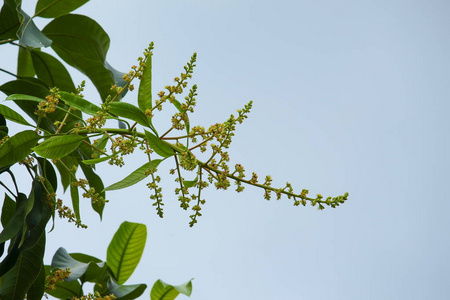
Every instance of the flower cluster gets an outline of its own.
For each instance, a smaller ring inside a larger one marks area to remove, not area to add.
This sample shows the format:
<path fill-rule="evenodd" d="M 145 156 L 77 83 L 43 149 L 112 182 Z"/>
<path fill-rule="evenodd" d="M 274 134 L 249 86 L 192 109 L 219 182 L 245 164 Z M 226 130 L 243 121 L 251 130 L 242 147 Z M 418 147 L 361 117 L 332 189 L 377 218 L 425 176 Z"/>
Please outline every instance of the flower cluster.
<path fill-rule="evenodd" d="M 54 207 L 55 211 L 59 212 L 58 213 L 58 216 L 62 219 L 67 219 L 69 223 L 75 223 L 76 228 L 87 228 L 87 225 L 83 224 L 79 218 L 76 215 L 68 206 L 64 205 L 63 200 L 58 198 L 59 199 L 56 199 L 56 195 L 53 191 L 53 193 L 49 193 L 46 198 L 46 202 L 49 207 Z"/>
<path fill-rule="evenodd" d="M 54 112 L 58 104 L 61 97 L 59 93 L 59 89 L 55 87 L 51 89 L 50 90 L 50 95 L 45 96 L 45 100 L 40 102 L 37 107 L 35 114 L 42 117 L 46 117 L 46 115 Z"/>
<path fill-rule="evenodd" d="M 116 298 L 116 296 L 112 294 L 103 296 L 97 291 L 94 294 L 90 293 L 79 298 L 77 297 L 73 297 L 72 300 L 115 300 Z"/>
<path fill-rule="evenodd" d="M 152 111 L 156 109 L 161 110 L 162 108 L 162 104 L 167 101 L 171 103 L 175 103 L 175 105 L 179 104 L 176 99 L 175 95 L 183 93 L 183 89 L 188 85 L 187 79 L 192 78 L 193 70 L 195 66 L 197 55 L 198 54 L 194 53 L 190 60 L 184 68 L 185 72 L 180 74 L 180 77 L 175 77 L 174 80 L 177 84 L 172 86 L 167 86 L 164 88 L 168 91 L 167 95 L 164 90 L 158 93 L 159 99 L 155 101 L 155 105 L 152 109 Z M 195 89 L 194 92 L 195 94 Z"/>
<path fill-rule="evenodd" d="M 56 288 L 56 284 L 60 282 L 63 282 L 66 278 L 70 276 L 71 272 L 69 267 L 65 269 L 59 269 L 52 272 L 52 275 L 47 275 L 46 277 L 46 281 L 45 288 L 49 290 L 55 290 Z"/>
<path fill-rule="evenodd" d="M 70 184 L 74 187 L 81 187 L 84 191 L 85 192 L 81 195 L 85 198 L 90 198 L 93 204 L 94 203 L 105 203 L 109 202 L 108 200 L 104 199 L 105 198 L 100 195 L 100 193 L 96 192 L 95 188 L 91 186 L 88 189 L 88 186 L 89 182 L 85 179 L 80 179 L 76 181 L 74 181 Z"/>
<path fill-rule="evenodd" d="M 114 154 L 110 160 L 109 159 L 109 164 L 112 165 L 116 165 L 120 167 L 122 167 L 124 164 L 123 156 L 133 153 L 135 148 L 138 145 L 137 140 L 135 136 L 127 137 L 119 136 L 114 139 L 111 138 L 112 143 L 111 146 L 111 150 Z"/>

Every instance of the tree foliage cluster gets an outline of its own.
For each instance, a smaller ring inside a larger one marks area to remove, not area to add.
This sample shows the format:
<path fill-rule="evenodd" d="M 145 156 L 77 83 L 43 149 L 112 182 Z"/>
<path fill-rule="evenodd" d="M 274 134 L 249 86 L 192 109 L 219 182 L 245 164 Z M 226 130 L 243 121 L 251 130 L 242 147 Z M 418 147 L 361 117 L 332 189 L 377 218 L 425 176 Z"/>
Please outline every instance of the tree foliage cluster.
<path fill-rule="evenodd" d="M 265 199 L 288 197 L 295 206 L 310 204 L 324 210 L 325 206 L 336 207 L 345 202 L 348 194 L 335 197 L 309 197 L 306 189 L 297 192 L 289 182 L 284 187 L 273 187 L 270 175 L 260 179 L 255 172 L 248 176 L 241 163 L 230 167 L 228 151 L 237 126 L 247 118 L 252 106 L 251 101 L 224 122 L 205 127 L 191 124 L 189 117 L 196 108 L 197 85 L 188 86 L 197 62 L 195 52 L 181 74 L 153 99 L 152 94 L 152 42 L 126 74 L 118 71 L 106 60 L 110 38 L 100 25 L 89 17 L 71 13 L 88 0 L 38 0 L 32 17 L 22 10 L 20 0 L 4 0 L 0 15 L 0 46 L 17 47 L 17 71 L 0 70 L 12 76 L 12 80 L 1 84 L 0 89 L 27 117 L 7 105 L 0 104 L 0 185 L 6 190 L 1 214 L 0 253 L 7 252 L 0 264 L 0 292 L 2 299 L 41 299 L 45 292 L 61 299 L 73 298 L 94 299 L 135 299 L 145 291 L 146 284 L 124 285 L 139 262 L 146 239 L 146 225 L 128 222 L 122 224 L 108 247 L 106 262 L 86 254 L 74 253 L 70 254 L 62 247 L 55 253 L 51 266 L 44 265 L 43 258 L 46 241 L 46 231 L 57 215 L 85 229 L 80 212 L 80 198 L 90 198 L 92 208 L 101 218 L 107 201 L 105 192 L 125 188 L 144 180 L 150 192 L 149 198 L 158 216 L 163 217 L 164 205 L 158 169 L 172 163 L 168 168 L 177 184 L 175 192 L 182 209 L 191 211 L 189 226 L 196 224 L 206 201 L 201 191 L 210 186 L 225 190 L 234 185 L 237 192 L 243 191 L 246 184 L 263 189 Z M 96 169 L 97 164 L 109 163 L 111 168 L 124 166 L 124 156 L 135 155 L 139 150 L 146 159 L 141 166 L 119 181 L 106 187 Z M 150 299 L 174 299 L 179 293 L 191 295 L 192 282 L 176 287 L 158 280 L 150 292 Z M 100 95 L 101 103 L 97 104 L 83 97 L 84 81 L 76 86 L 64 64 L 72 66 L 88 77 Z M 167 105 L 176 108 L 168 128 L 161 128 L 153 123 L 153 117 Z M 19 166 L 28 172 L 32 190 L 25 194 L 17 182 L 13 166 Z M 134 89 L 134 81 L 138 81 L 136 105 L 120 100 Z M 94 294 L 85 295 L 82 287 L 85 282 L 95 282 Z M 38 29 L 33 20 L 38 17 L 50 20 L 43 29 Z M 24 129 L 11 135 L 7 122 L 12 122 Z M 70 196 L 70 205 L 57 196 L 67 191 Z M 119 126 L 105 127 L 116 119 Z M 44 50 L 51 47 L 57 57 Z"/>

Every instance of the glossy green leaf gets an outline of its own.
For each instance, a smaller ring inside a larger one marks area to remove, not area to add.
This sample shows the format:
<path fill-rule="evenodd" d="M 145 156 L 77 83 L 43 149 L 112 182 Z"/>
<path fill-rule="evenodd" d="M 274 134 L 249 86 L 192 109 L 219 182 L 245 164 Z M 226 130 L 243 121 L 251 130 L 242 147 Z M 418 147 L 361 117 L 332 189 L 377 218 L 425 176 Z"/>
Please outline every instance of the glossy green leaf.
<path fill-rule="evenodd" d="M 15 213 L 16 211 L 16 202 L 5 193 L 5 196 L 2 208 L 1 215 L 1 223 L 3 228 L 5 228 Z"/>
<path fill-rule="evenodd" d="M 25 94 L 11 94 L 13 95 L 9 95 L 6 99 L 5 97 L 5 101 L 9 100 L 16 101 L 21 101 L 23 100 L 36 102 L 38 103 L 45 100 L 42 98 L 37 97 Z"/>
<path fill-rule="evenodd" d="M 2 243 L 13 238 L 22 228 L 24 224 L 26 216 L 29 211 L 30 203 L 30 199 L 24 194 L 20 193 L 19 195 L 20 199 L 16 205 L 18 206 L 14 213 L 12 214 L 7 223 L 0 234 L 0 243 Z M 2 217 L 2 223 L 3 221 L 3 215 Z M 5 220 L 6 222 L 6 217 Z"/>
<path fill-rule="evenodd" d="M 68 155 L 76 149 L 80 144 L 85 137 L 77 135 L 66 135 L 62 136 L 56 136 L 48 138 L 37 146 L 32 149 L 39 155 L 46 158 L 54 159 L 58 159 Z"/>
<path fill-rule="evenodd" d="M 52 208 L 47 205 L 47 199 L 48 193 L 52 194 L 54 192 L 52 187 L 49 182 L 44 181 L 45 189 L 42 185 L 40 181 L 36 180 L 33 189 L 33 194 L 29 196 L 31 201 L 33 197 L 33 206 L 31 210 L 27 216 L 26 222 L 27 226 L 27 233 L 23 242 L 22 247 L 24 250 L 32 248 L 39 240 L 45 233 L 45 229 L 48 222 L 54 211 Z"/>
<path fill-rule="evenodd" d="M 41 195 L 42 193 L 42 186 L 40 182 L 35 182 L 34 185 L 33 190 L 33 194 L 29 198 L 33 200 L 33 205 L 30 210 L 26 217 L 26 227 L 27 231 L 29 231 L 33 229 L 38 225 L 40 221 L 42 216 L 43 206 Z M 50 193 L 54 190 L 50 190 L 49 193 Z M 43 204 L 46 205 L 46 203 Z"/>
<path fill-rule="evenodd" d="M 31 51 L 32 66 L 34 66 L 34 69 L 38 78 L 43 81 L 46 82 L 48 87 L 58 87 L 60 90 L 70 92 L 75 92 L 76 90 L 75 86 L 71 77 L 69 73 L 62 63 L 57 59 L 51 55 L 43 52 L 37 51 Z"/>
<path fill-rule="evenodd" d="M 4 257 L 0 263 L 0 280 L 2 279 L 4 275 L 8 272 L 15 266 L 20 254 L 21 254 L 22 249 L 19 249 L 20 238 L 17 235 L 15 239 L 11 241 L 12 246 L 11 244 L 8 248 L 8 252 L 6 256 L 7 257 Z M 4 243 L 1 244 L 4 245 Z"/>
<path fill-rule="evenodd" d="M 194 186 L 198 181 L 198 175 L 194 180 L 190 181 L 183 181 L 183 185 L 186 187 L 190 188 Z"/>
<path fill-rule="evenodd" d="M 83 112 L 90 115 L 94 115 L 98 113 L 98 112 L 102 110 L 100 107 L 76 95 L 64 92 L 60 92 L 61 96 L 61 99 L 68 105 L 77 109 L 78 109 Z"/>
<path fill-rule="evenodd" d="M 33 283 L 27 292 L 26 299 L 29 300 L 42 300 L 44 295 L 45 287 L 45 278 L 46 280 L 45 268 L 43 262 L 41 262 L 40 270 L 38 275 Z"/>
<path fill-rule="evenodd" d="M 24 94 L 37 97 L 43 99 L 49 94 L 49 90 L 45 83 L 35 78 L 34 79 L 28 78 L 23 78 L 19 80 L 15 80 L 7 82 L 0 86 L 0 90 L 7 95 L 18 94 Z M 31 112 L 34 113 L 34 110 Z"/>
<path fill-rule="evenodd" d="M 29 81 L 27 77 L 27 79 L 16 80 L 10 81 L 0 86 L 0 90 L 4 93 L 9 96 L 15 94 L 24 94 L 36 97 L 43 99 L 49 94 L 48 88 L 43 86 L 35 81 Z M 22 101 L 24 99 L 17 99 L 21 101 L 14 101 L 33 121 L 37 122 L 38 116 L 34 113 L 37 107 L 36 101 Z M 43 130 L 48 132 L 52 132 L 57 131 L 53 121 L 49 118 L 44 118 L 46 119 L 41 120 L 40 126 Z M 64 119 L 64 115 L 60 116 L 56 110 L 52 115 L 60 120 Z"/>
<path fill-rule="evenodd" d="M 29 130 L 24 131 L 20 132 L 8 139 L 4 144 L 0 146 L 0 167 L 8 166 L 22 160 L 32 152 L 31 148 L 36 145 L 37 141 L 41 138 L 36 132 Z"/>
<path fill-rule="evenodd" d="M 34 48 L 48 47 L 53 43 L 50 39 L 38 29 L 31 17 L 26 14 L 23 10 L 20 10 L 19 18 L 21 18 L 22 22 L 17 34 L 18 34 L 19 38 L 19 43 L 24 46 Z"/>
<path fill-rule="evenodd" d="M 114 280 L 110 279 L 108 282 L 106 295 L 107 294 L 114 294 L 117 300 L 132 300 L 137 298 L 142 295 L 145 290 L 147 286 L 146 284 L 125 285 L 121 285 L 117 284 Z"/>
<path fill-rule="evenodd" d="M 151 109 L 152 107 L 152 57 L 150 54 L 146 62 L 140 82 L 139 86 L 138 95 L 138 105 L 141 110 L 145 112 L 147 109 Z"/>
<path fill-rule="evenodd" d="M 145 246 L 147 235 L 146 226 L 143 224 L 127 222 L 123 222 L 115 234 L 108 247 L 107 252 L 107 264 L 111 270 L 114 278 L 118 284 L 122 284 L 131 276 L 139 262 Z"/>
<path fill-rule="evenodd" d="M 22 77 L 34 77 L 35 75 L 35 71 L 33 67 L 30 51 L 27 49 L 23 47 L 18 47 L 18 57 L 17 72 L 17 76 Z"/>
<path fill-rule="evenodd" d="M 93 264 L 100 268 L 103 268 L 103 263 L 98 263 L 93 262 L 85 263 L 77 260 L 70 256 L 68 252 L 64 248 L 60 247 L 53 256 L 51 266 L 51 270 L 58 269 L 63 269 L 70 268 L 71 274 L 66 279 L 66 281 L 73 281 L 78 279 L 84 275 L 88 269 L 91 264 Z"/>
<path fill-rule="evenodd" d="M 40 127 L 48 131 L 53 132 L 57 131 L 54 125 L 52 120 L 62 120 L 68 112 L 69 116 L 66 121 L 66 124 L 63 128 L 62 132 L 64 132 L 66 128 L 73 128 L 73 124 L 77 121 L 82 120 L 81 115 L 76 112 L 69 111 L 65 108 L 59 105 L 58 105 L 53 113 L 49 114 L 45 119 L 41 119 Z M 33 120 L 37 121 L 37 116 L 34 112 L 36 111 L 38 103 L 45 100 L 38 97 L 28 95 L 20 94 L 13 94 L 8 96 L 5 100 L 12 100 L 28 114 Z"/>
<path fill-rule="evenodd" d="M 82 162 L 87 165 L 95 165 L 95 164 L 103 162 L 108 160 L 115 156 L 115 154 L 112 154 L 112 155 L 96 158 L 95 159 L 83 160 Z"/>
<path fill-rule="evenodd" d="M 189 297 L 192 292 L 192 280 L 184 284 L 176 286 L 170 285 L 166 283 L 161 280 L 157 280 L 152 288 L 150 295 L 150 300 L 172 300 L 176 298 L 180 293 L 185 295 Z"/>
<path fill-rule="evenodd" d="M 31 126 L 23 117 L 14 110 L 8 107 L 9 106 L 1 105 L 0 103 L 0 114 L 4 116 L 7 119 L 16 123 L 24 125 Z"/>
<path fill-rule="evenodd" d="M 85 16 L 73 14 L 58 17 L 49 23 L 43 30 L 46 35 L 53 40 L 52 49 L 67 63 L 87 75 L 94 84 L 101 96 L 102 100 L 106 99 L 108 95 L 114 95 L 110 88 L 114 83 L 113 73 L 105 67 L 105 60 L 110 42 L 108 35 L 98 23 L 91 19 Z"/>
<path fill-rule="evenodd" d="M 73 281 L 69 282 L 67 281 L 63 281 L 61 282 L 57 282 L 55 285 L 56 289 L 52 290 L 48 289 L 45 292 L 50 295 L 56 298 L 61 299 L 71 299 L 74 297 L 80 297 L 84 294 L 82 288 L 81 284 L 77 281 Z M 49 266 L 45 266 L 46 274 L 47 275 L 51 275 L 51 267 Z"/>
<path fill-rule="evenodd" d="M 159 155 L 163 157 L 169 157 L 174 155 L 174 151 L 170 146 L 169 144 L 163 141 L 153 134 L 145 130 L 146 137 L 150 147 Z"/>
<path fill-rule="evenodd" d="M 79 196 L 78 187 L 76 186 L 70 185 L 70 192 L 72 204 L 73 212 L 74 212 L 77 219 L 78 220 L 80 220 L 80 213 L 79 200 Z"/>
<path fill-rule="evenodd" d="M 16 33 L 20 25 L 20 20 L 16 8 L 17 5 L 15 0 L 4 0 L 3 5 L 0 12 L 0 39 L 10 39 L 14 40 L 17 39 Z"/>
<path fill-rule="evenodd" d="M 105 286 L 107 282 L 104 279 L 107 271 L 107 267 L 106 263 L 95 257 L 88 255 L 80 253 L 70 253 L 69 255 L 74 259 L 80 262 L 89 264 L 89 265 L 86 271 L 79 279 L 82 283 L 87 282 L 99 283 Z"/>
<path fill-rule="evenodd" d="M 35 16 L 39 16 L 45 18 L 55 18 L 69 13 L 83 5 L 90 0 L 39 0 L 36 5 L 35 12 Z"/>
<path fill-rule="evenodd" d="M 57 176 L 54 168 L 50 161 L 46 159 L 41 157 L 37 157 L 37 159 L 39 163 L 39 172 L 45 179 L 46 177 L 46 181 L 50 183 L 55 193 L 57 190 L 58 185 L 57 180 Z"/>
<path fill-rule="evenodd" d="M 95 262 L 96 264 L 104 262 L 102 260 L 96 257 L 82 253 L 70 253 L 69 255 L 76 260 L 85 263 Z"/>
<path fill-rule="evenodd" d="M 145 164 L 134 171 L 129 175 L 123 179 L 111 185 L 104 189 L 104 191 L 116 190 L 121 189 L 132 186 L 133 185 L 139 182 L 148 176 L 150 171 L 152 171 L 156 169 L 161 162 L 163 160 L 159 159 L 156 159 L 146 163 Z"/>
<path fill-rule="evenodd" d="M 45 247 L 45 235 L 42 235 L 38 242 L 32 248 L 22 252 L 13 268 L 3 276 L 2 289 L 1 291 L 2 295 L 2 300 L 9 300 L 24 299 L 26 293 L 29 289 L 40 273 L 40 271 L 43 259 Z"/>
<path fill-rule="evenodd" d="M 111 104 L 110 102 L 110 107 L 109 111 L 113 114 L 118 115 L 118 116 L 132 120 L 143 126 L 148 127 L 152 127 L 152 126 L 147 117 L 139 108 L 129 103 L 123 102 L 112 102 Z"/>

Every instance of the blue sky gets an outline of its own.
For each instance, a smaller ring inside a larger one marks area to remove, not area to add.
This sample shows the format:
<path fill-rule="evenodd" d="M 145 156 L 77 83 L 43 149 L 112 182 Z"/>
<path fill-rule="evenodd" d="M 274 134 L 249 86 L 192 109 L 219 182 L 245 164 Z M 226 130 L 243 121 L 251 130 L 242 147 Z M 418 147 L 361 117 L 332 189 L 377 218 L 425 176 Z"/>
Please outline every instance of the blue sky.
<path fill-rule="evenodd" d="M 320 211 L 312 207 L 293 207 L 290 199 L 265 201 L 259 189 L 249 187 L 242 193 L 209 190 L 203 216 L 194 228 L 188 228 L 188 214 L 179 208 L 173 192 L 174 182 L 161 165 L 166 208 L 164 220 L 157 217 L 144 184 L 109 194 L 103 222 L 85 205 L 81 214 L 90 228 L 84 232 L 61 220 L 48 236 L 48 263 L 58 247 L 63 246 L 70 252 L 83 252 L 106 259 L 106 248 L 116 228 L 125 220 L 144 223 L 148 228 L 148 241 L 141 263 L 128 282 L 152 284 L 158 277 L 174 285 L 195 278 L 192 299 L 320 299 L 444 299 L 449 297 L 449 204 L 445 188 L 449 181 L 448 136 L 450 48 L 449 23 L 450 3 L 446 1 L 292 1 L 234 1 L 131 1 L 108 1 L 108 7 L 94 0 L 75 12 L 94 18 L 110 35 L 111 45 L 107 61 L 117 69 L 127 71 L 151 40 L 155 42 L 153 84 L 155 94 L 177 77 L 193 52 L 199 53 L 193 82 L 199 85 L 198 106 L 192 122 L 205 125 L 223 121 L 251 99 L 255 103 L 248 120 L 239 127 L 230 151 L 231 160 L 262 176 L 269 173 L 280 187 L 288 180 L 299 190 L 306 188 L 312 193 L 334 196 L 349 192 L 349 201 L 339 208 Z M 123 169 L 100 168 L 106 183 L 114 183 L 142 164 L 130 159 Z M 100 102 L 95 89 L 88 87 L 85 97 Z M 169 110 L 156 121 L 163 129 Z M 136 94 L 131 93 L 123 100 L 135 103 Z M 6 55 L 14 55 L 16 49 L 3 47 Z M 24 9 L 32 13 L 34 4 L 30 2 Z M 10 70 L 15 68 L 14 62 L 3 62 Z M 36 23 L 43 28 L 45 19 Z M 147 291 L 140 299 L 149 299 Z M 77 82 L 85 78 L 77 74 Z M 9 78 L 0 75 L 2 82 Z"/>

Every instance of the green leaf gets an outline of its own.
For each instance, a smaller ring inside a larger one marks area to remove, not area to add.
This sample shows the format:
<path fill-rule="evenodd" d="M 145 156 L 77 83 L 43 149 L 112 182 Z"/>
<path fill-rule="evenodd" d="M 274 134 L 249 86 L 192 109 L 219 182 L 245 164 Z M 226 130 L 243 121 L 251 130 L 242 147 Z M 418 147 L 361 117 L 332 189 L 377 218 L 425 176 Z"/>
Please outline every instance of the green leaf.
<path fill-rule="evenodd" d="M 73 14 L 58 17 L 49 23 L 43 30 L 46 35 L 53 40 L 52 48 L 65 62 L 74 67 L 89 77 L 96 87 L 103 101 L 109 95 L 113 96 L 113 91 L 111 91 L 111 87 L 114 83 L 113 73 L 105 67 L 105 60 L 110 42 L 109 36 L 97 22 L 85 16 Z"/>
<path fill-rule="evenodd" d="M 124 118 L 130 119 L 145 127 L 152 127 L 152 126 L 149 120 L 145 114 L 137 107 L 129 103 L 123 102 L 112 102 L 111 104 L 110 102 L 110 107 L 109 112 Z"/>
<path fill-rule="evenodd" d="M 41 300 L 43 297 L 45 289 L 45 278 L 46 280 L 45 268 L 43 262 L 41 262 L 40 270 L 38 275 L 28 291 L 27 292 L 26 299 L 29 300 Z"/>
<path fill-rule="evenodd" d="M 24 194 L 20 193 L 19 196 L 20 198 L 17 204 L 17 209 L 9 219 L 8 223 L 4 227 L 0 235 L 0 243 L 2 243 L 13 238 L 22 228 L 24 224 L 26 216 L 29 211 L 30 203 L 30 199 Z M 2 214 L 2 223 L 3 221 L 3 212 Z M 13 205 L 10 202 L 9 206 Z"/>
<path fill-rule="evenodd" d="M 20 80 L 14 80 L 6 83 L 0 86 L 0 91 L 4 92 L 7 95 L 20 94 L 24 94 L 44 99 L 49 93 L 48 87 L 44 87 L 35 81 L 29 81 L 29 78 L 24 78 Z M 33 121 L 38 122 L 38 116 L 34 113 L 37 107 L 36 101 L 14 101 Z M 48 132 L 53 132 L 57 130 L 54 124 L 53 124 L 55 120 L 52 120 L 52 117 L 62 120 L 65 113 L 59 114 L 57 110 L 49 117 L 41 120 L 40 127 L 44 130 Z M 17 100 L 23 100 L 22 98 Z M 7 99 L 8 100 L 14 100 L 12 99 Z"/>
<path fill-rule="evenodd" d="M 106 161 L 110 159 L 116 155 L 117 154 L 113 154 L 108 156 L 96 158 L 95 159 L 83 160 L 82 162 L 87 165 L 94 165 L 98 163 Z"/>
<path fill-rule="evenodd" d="M 47 224 L 54 212 L 52 208 L 48 206 L 47 200 L 48 194 L 52 194 L 54 192 L 52 187 L 49 182 L 45 181 L 44 183 L 45 187 L 36 179 L 34 183 L 33 192 L 29 195 L 30 201 L 33 200 L 33 206 L 31 210 L 27 216 L 26 222 L 27 226 L 27 231 L 22 247 L 23 250 L 29 249 L 34 246 L 45 233 L 45 229 Z"/>
<path fill-rule="evenodd" d="M 69 13 L 83 5 L 90 0 L 39 0 L 36 5 L 35 12 L 35 16 L 39 16 L 45 18 L 55 18 Z"/>
<path fill-rule="evenodd" d="M 194 180 L 190 181 L 183 181 L 183 185 L 186 187 L 190 188 L 194 186 L 198 181 L 198 175 Z"/>
<path fill-rule="evenodd" d="M 148 109 L 152 109 L 152 55 L 149 55 L 144 68 L 142 76 L 140 81 L 138 93 L 138 105 L 141 110 L 145 112 Z"/>
<path fill-rule="evenodd" d="M 79 199 L 79 195 L 78 188 L 79 187 L 70 185 L 70 192 L 72 203 L 73 210 L 78 221 L 79 219 L 80 221 L 80 216 Z"/>
<path fill-rule="evenodd" d="M 51 55 L 43 52 L 37 51 L 31 51 L 32 66 L 34 66 L 34 69 L 38 78 L 47 83 L 47 87 L 58 87 L 60 90 L 70 92 L 75 92 L 76 90 L 75 86 L 71 77 L 69 73 L 62 63 L 57 59 Z"/>
<path fill-rule="evenodd" d="M 161 159 L 156 159 L 149 162 L 148 162 L 134 171 L 129 175 L 123 179 L 111 185 L 104 189 L 104 191 L 116 190 L 125 188 L 133 185 L 139 182 L 148 176 L 149 172 L 155 170 L 162 161 Z"/>
<path fill-rule="evenodd" d="M 33 48 L 49 47 L 53 42 L 39 30 L 30 16 L 29 16 L 21 9 L 19 16 L 22 20 L 22 22 L 17 34 L 18 34 L 19 40 L 20 45 Z"/>
<path fill-rule="evenodd" d="M 68 155 L 76 149 L 85 137 L 78 135 L 66 135 L 62 136 L 54 136 L 47 139 L 32 149 L 38 154 L 43 157 L 53 159 L 58 159 Z"/>
<path fill-rule="evenodd" d="M 40 172 L 39 172 L 46 180 L 46 181 L 50 183 L 52 187 L 54 192 L 56 192 L 58 187 L 57 180 L 57 176 L 54 168 L 52 164 L 48 160 L 41 157 L 37 157 L 38 163 L 39 161 Z"/>
<path fill-rule="evenodd" d="M 80 163 L 81 168 L 86 177 L 86 178 L 89 182 L 90 187 L 94 188 L 97 193 L 99 193 L 100 197 L 101 197 L 105 198 L 105 194 L 104 187 L 103 183 L 101 179 L 94 171 L 91 166 L 84 165 L 83 163 Z M 91 200 L 91 205 L 95 212 L 96 211 L 99 215 L 101 220 L 103 211 L 105 204 L 103 201 L 95 201 L 95 202 Z"/>
<path fill-rule="evenodd" d="M 10 108 L 7 106 L 0 104 L 0 114 L 4 116 L 5 118 L 9 120 L 23 125 L 32 126 L 32 125 L 27 122 L 23 117 L 14 110 Z"/>
<path fill-rule="evenodd" d="M 143 224 L 127 222 L 123 222 L 115 234 L 108 247 L 107 252 L 107 264 L 111 270 L 114 278 L 120 284 L 122 284 L 131 276 L 139 262 L 145 246 L 147 234 L 146 226 Z"/>
<path fill-rule="evenodd" d="M 41 120 L 40 127 L 49 132 L 55 132 L 56 128 L 53 123 L 57 120 L 62 120 L 68 112 L 69 116 L 66 121 L 66 124 L 63 128 L 62 133 L 67 128 L 73 128 L 74 123 L 82 119 L 80 114 L 74 113 L 61 106 L 61 102 L 56 108 L 55 112 L 51 114 L 47 115 L 47 117 Z M 36 114 L 34 114 L 35 110 L 37 109 L 37 105 L 33 103 L 38 103 L 45 100 L 38 97 L 28 95 L 20 94 L 13 94 L 8 96 L 5 100 L 12 100 L 28 114 L 36 123 L 38 119 Z"/>
<path fill-rule="evenodd" d="M 39 275 L 43 259 L 45 247 L 45 235 L 42 235 L 38 242 L 32 248 L 22 252 L 13 268 L 3 276 L 2 289 L 2 300 L 9 300 L 24 299 L 26 293 Z"/>
<path fill-rule="evenodd" d="M 69 255 L 76 260 L 84 263 L 88 263 L 93 262 L 98 264 L 103 262 L 102 260 L 96 257 L 82 253 L 70 253 Z"/>
<path fill-rule="evenodd" d="M 22 79 L 10 81 L 0 86 L 0 91 L 4 92 L 7 96 L 14 94 L 24 94 L 37 97 L 43 99 L 49 94 L 49 90 L 45 83 L 36 78 L 32 79 L 31 78 L 23 77 Z M 32 112 L 34 114 L 35 106 Z"/>
<path fill-rule="evenodd" d="M 65 280 L 70 282 L 77 280 L 85 274 L 91 264 L 97 265 L 97 267 L 101 268 L 103 267 L 103 263 L 98 264 L 94 262 L 85 263 L 77 260 L 70 256 L 68 252 L 64 248 L 60 247 L 56 252 L 53 257 L 51 265 L 51 270 L 58 269 L 63 269 L 70 268 L 71 274 Z"/>
<path fill-rule="evenodd" d="M 169 157 L 174 155 L 174 151 L 170 146 L 169 144 L 163 141 L 153 134 L 145 130 L 146 137 L 149 144 L 152 149 L 153 150 L 159 155 L 163 157 Z"/>
<path fill-rule="evenodd" d="M 80 253 L 70 253 L 69 255 L 74 259 L 80 262 L 89 264 L 89 265 L 86 271 L 79 279 L 82 283 L 87 282 L 91 282 L 99 284 L 106 286 L 107 282 L 104 279 L 107 271 L 107 267 L 106 263 L 95 257 L 88 255 Z"/>
<path fill-rule="evenodd" d="M 108 282 L 106 294 L 114 294 L 117 300 L 130 300 L 135 299 L 142 295 L 145 290 L 147 286 L 146 284 L 126 285 L 121 285 L 117 284 L 114 280 L 110 279 Z"/>
<path fill-rule="evenodd" d="M 16 202 L 5 193 L 5 196 L 2 208 L 1 217 L 1 223 L 4 229 L 15 213 L 16 209 Z"/>
<path fill-rule="evenodd" d="M 36 132 L 30 130 L 26 130 L 16 134 L 6 141 L 0 148 L 0 167 L 8 166 L 22 160 L 29 155 L 32 151 L 32 147 L 36 145 L 37 141 L 41 138 Z"/>
<path fill-rule="evenodd" d="M 52 290 L 48 289 L 45 292 L 50 295 L 56 298 L 61 299 L 71 299 L 74 297 L 80 297 L 84 294 L 83 293 L 82 287 L 79 281 L 74 281 L 70 282 L 66 281 L 61 281 L 63 282 L 57 282 L 55 285 L 56 289 Z M 49 266 L 45 266 L 46 274 L 47 275 L 51 275 L 51 267 Z"/>
<path fill-rule="evenodd" d="M 94 115 L 98 112 L 102 110 L 100 107 L 76 95 L 64 92 L 60 92 L 61 98 L 66 104 L 77 109 L 78 109 L 83 112 L 90 115 Z"/>
<path fill-rule="evenodd" d="M 20 22 L 17 10 L 16 9 L 17 5 L 15 0 L 3 0 L 3 6 L 0 13 L 0 39 L 11 39 L 16 40 L 17 38 L 16 33 L 20 25 Z"/>
<path fill-rule="evenodd" d="M 180 293 L 185 295 L 189 297 L 192 292 L 192 278 L 190 281 L 184 284 L 176 286 L 169 285 L 161 280 L 157 280 L 152 288 L 150 296 L 151 300 L 172 300 L 176 298 Z"/>
<path fill-rule="evenodd" d="M 30 51 L 28 49 L 21 47 L 17 47 L 19 48 L 18 53 L 18 57 L 17 76 L 20 77 L 34 77 L 35 75 L 35 71 L 32 64 Z"/>

